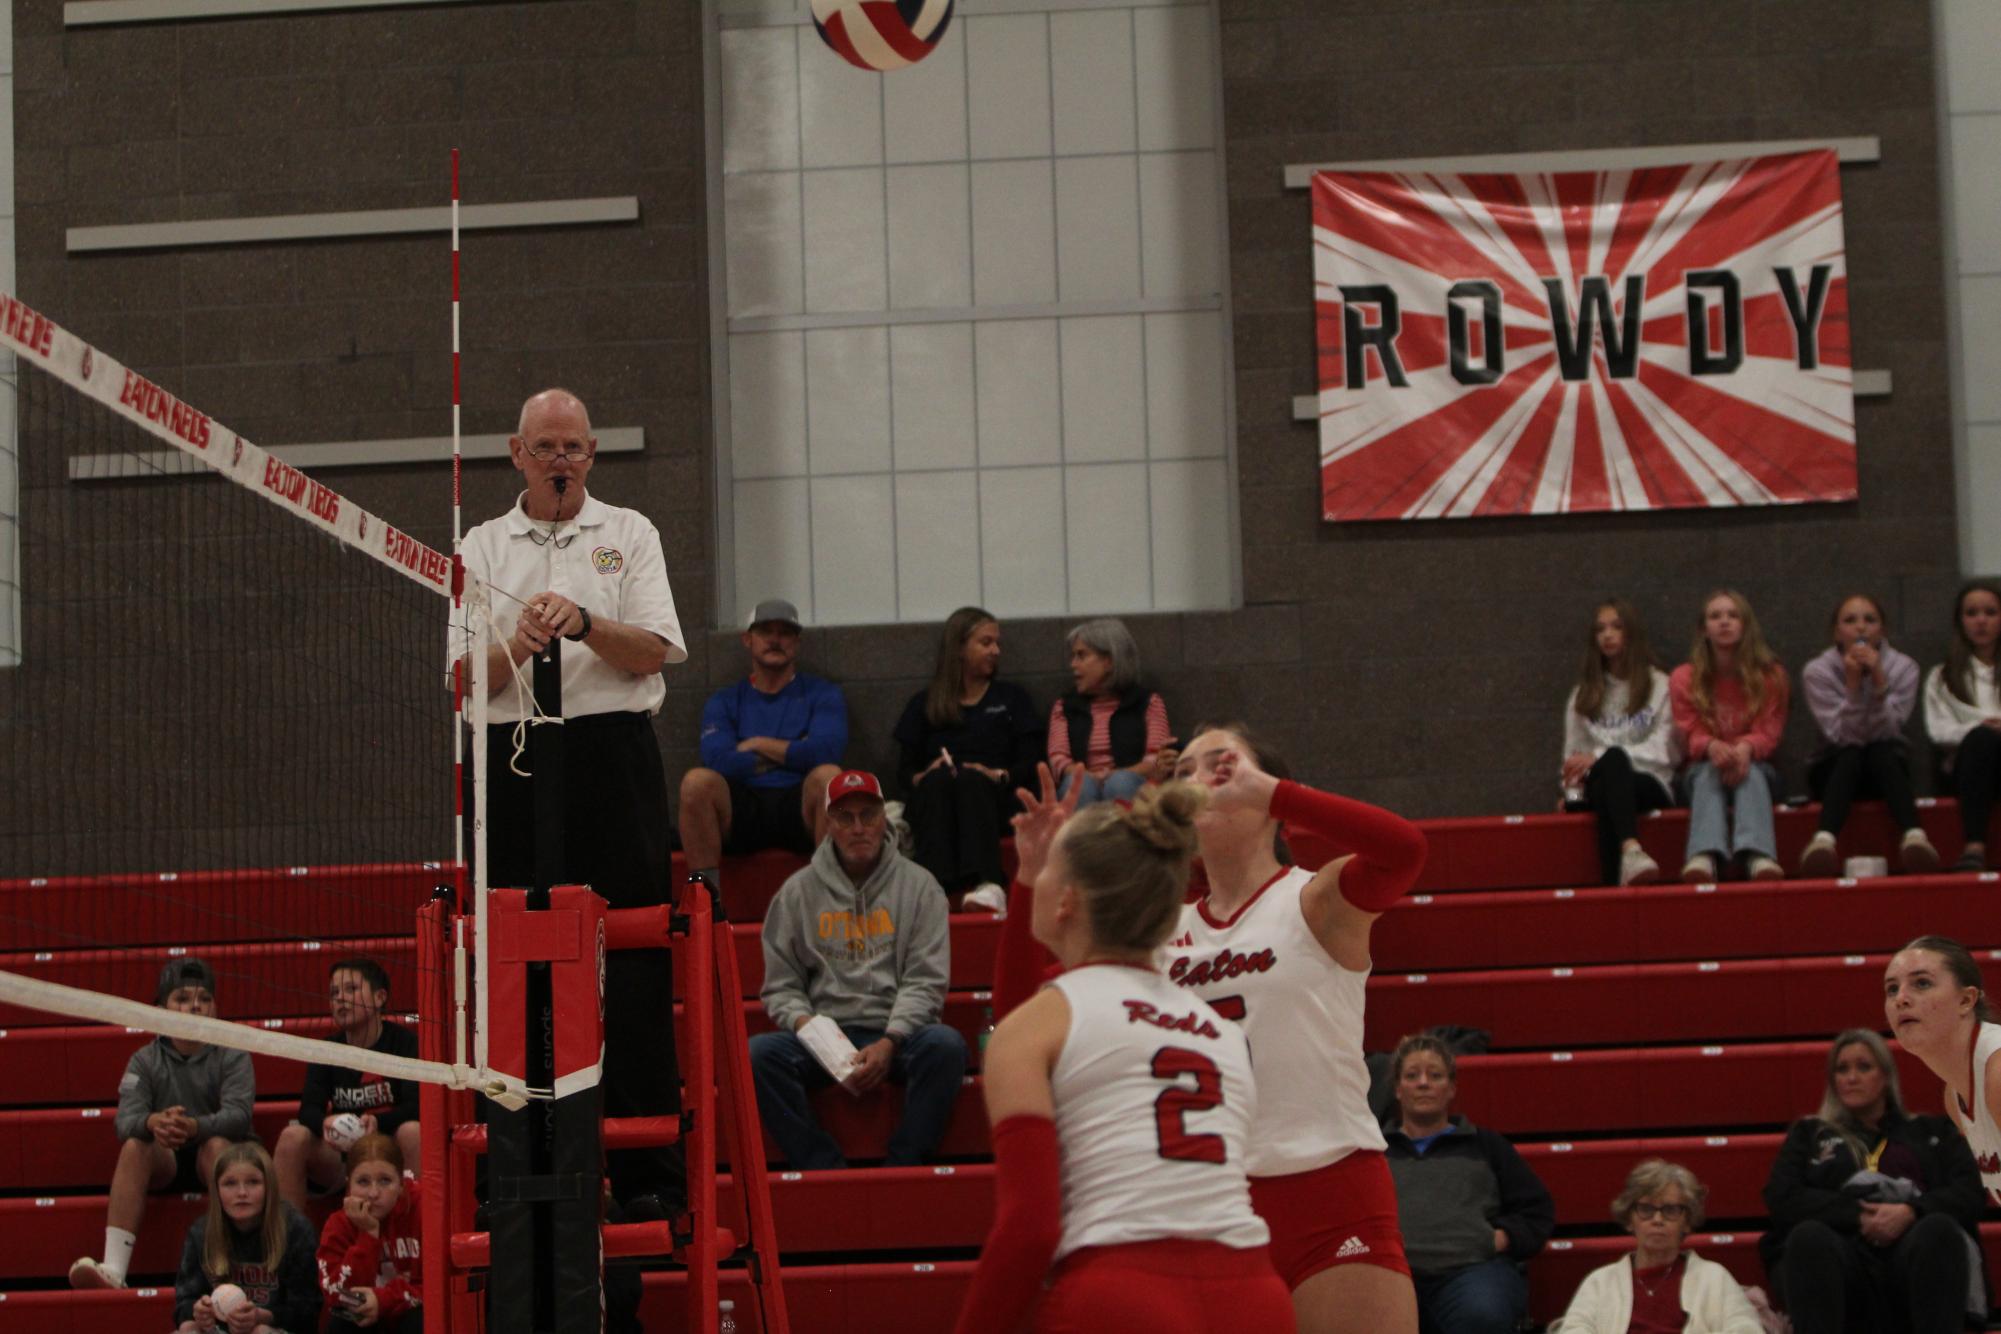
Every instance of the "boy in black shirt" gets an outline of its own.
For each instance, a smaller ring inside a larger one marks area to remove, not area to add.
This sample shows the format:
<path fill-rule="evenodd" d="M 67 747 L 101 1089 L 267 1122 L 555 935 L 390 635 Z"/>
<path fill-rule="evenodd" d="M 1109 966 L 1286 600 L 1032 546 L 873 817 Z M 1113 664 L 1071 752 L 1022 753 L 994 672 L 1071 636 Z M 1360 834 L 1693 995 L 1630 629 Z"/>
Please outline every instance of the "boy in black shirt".
<path fill-rule="evenodd" d="M 280 1192 L 286 1200 L 303 1210 L 307 1202 L 308 1180 L 325 1189 L 345 1184 L 344 1150 L 338 1137 L 330 1137 L 328 1122 L 345 1112 L 360 1117 L 363 1132 L 393 1135 L 406 1163 L 420 1162 L 418 1084 L 339 1066 L 308 1064 L 301 1092 L 298 1120 L 281 1131 L 274 1158 Z M 381 1017 L 389 1000 L 388 977 L 377 961 L 355 957 L 333 964 L 329 977 L 329 1006 L 337 1031 L 332 1039 L 379 1052 L 415 1058 L 419 1051 L 416 1033 Z"/>

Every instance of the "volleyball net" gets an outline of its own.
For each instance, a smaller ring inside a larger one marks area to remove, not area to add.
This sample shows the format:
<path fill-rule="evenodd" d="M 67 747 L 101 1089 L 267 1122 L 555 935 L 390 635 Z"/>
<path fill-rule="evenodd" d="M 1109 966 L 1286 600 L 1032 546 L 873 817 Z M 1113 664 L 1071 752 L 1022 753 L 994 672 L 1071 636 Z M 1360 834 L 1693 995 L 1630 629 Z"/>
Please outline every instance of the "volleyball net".
<path fill-rule="evenodd" d="M 19 472 L 19 663 L 0 668 L 0 1029 L 98 1043 L 105 1025 L 492 1092 L 471 1020 L 469 944 L 440 956 L 455 978 L 424 975 L 414 933 L 418 911 L 441 886 L 467 892 L 472 849 L 459 846 L 454 751 L 484 732 L 484 690 L 459 688 L 446 628 L 456 623 L 472 662 L 484 660 L 485 616 L 455 616 L 453 560 L 7 295 L 0 295 L 0 345 L 13 355 L 0 416 L 12 431 Z M 457 994 L 446 1061 L 393 1057 L 330 1041 L 329 971 L 346 959 L 372 959 L 389 978 L 389 1013 L 415 1009 L 419 995 Z M 195 976 L 185 961 L 206 965 L 218 1018 L 161 1008 L 166 978 Z M 384 488 L 383 508 L 414 508 Z"/>

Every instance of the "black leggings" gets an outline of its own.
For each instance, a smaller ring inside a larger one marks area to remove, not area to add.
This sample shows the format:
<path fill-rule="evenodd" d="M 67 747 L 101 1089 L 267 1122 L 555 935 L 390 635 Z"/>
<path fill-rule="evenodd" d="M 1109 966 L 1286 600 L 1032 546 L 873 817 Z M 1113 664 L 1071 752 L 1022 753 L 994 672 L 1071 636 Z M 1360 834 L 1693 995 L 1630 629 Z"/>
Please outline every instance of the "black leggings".
<path fill-rule="evenodd" d="M 1887 1330 L 1904 1330 L 1911 1334 L 1956 1334 L 1964 1328 L 1964 1310 L 1969 1284 L 1967 1235 L 1948 1214 L 1934 1213 L 1919 1217 L 1894 1245 L 1879 1248 L 1854 1234 L 1838 1233 L 1817 1219 L 1800 1224 L 1787 1234 L 1780 1271 L 1788 1309 L 1796 1334 L 1872 1334 Z"/>
<path fill-rule="evenodd" d="M 1997 770 L 2001 770 L 2001 731 L 1983 724 L 1974 728 L 1961 742 L 1954 757 L 1953 771 L 1964 837 L 1967 842 L 1986 842 L 1990 816 L 1994 806 L 1997 777 Z"/>
<path fill-rule="evenodd" d="M 998 783 L 966 767 L 955 771 L 941 766 L 915 782 L 904 814 L 912 829 L 914 860 L 931 872 L 947 893 L 957 893 L 986 881 L 1006 885 L 1002 871 L 1001 838 L 1016 807 L 1011 782 Z"/>
<path fill-rule="evenodd" d="M 1610 747 L 1598 758 L 1589 772 L 1585 786 L 1585 802 L 1597 816 L 1597 836 L 1603 884 L 1619 884 L 1623 844 L 1636 836 L 1638 814 L 1673 805 L 1671 795 L 1653 776 L 1637 772 L 1622 747 Z"/>
<path fill-rule="evenodd" d="M 1809 789 L 1822 806 L 1818 827 L 1823 832 L 1838 833 L 1846 822 L 1853 800 L 1860 796 L 1875 796 L 1885 801 L 1900 831 L 1919 826 L 1907 754 L 1902 741 L 1878 740 L 1859 745 L 1840 746 L 1826 752 L 1808 768 Z"/>

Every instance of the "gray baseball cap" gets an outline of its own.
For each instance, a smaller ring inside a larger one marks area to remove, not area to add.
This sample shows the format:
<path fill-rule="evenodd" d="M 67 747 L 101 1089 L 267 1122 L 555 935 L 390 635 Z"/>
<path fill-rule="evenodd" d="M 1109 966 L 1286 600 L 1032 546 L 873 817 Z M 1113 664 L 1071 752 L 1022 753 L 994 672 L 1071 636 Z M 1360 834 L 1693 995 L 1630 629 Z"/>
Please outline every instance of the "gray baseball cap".
<path fill-rule="evenodd" d="M 214 970 L 203 960 L 192 955 L 169 960 L 160 971 L 156 988 L 156 1004 L 164 1004 L 173 991 L 186 986 L 197 986 L 208 990 L 213 996 L 216 991 Z"/>
<path fill-rule="evenodd" d="M 796 606 L 789 601 L 777 598 L 769 598 L 758 602 L 750 614 L 746 628 L 769 622 L 780 622 L 790 624 L 795 630 L 803 627 Z"/>

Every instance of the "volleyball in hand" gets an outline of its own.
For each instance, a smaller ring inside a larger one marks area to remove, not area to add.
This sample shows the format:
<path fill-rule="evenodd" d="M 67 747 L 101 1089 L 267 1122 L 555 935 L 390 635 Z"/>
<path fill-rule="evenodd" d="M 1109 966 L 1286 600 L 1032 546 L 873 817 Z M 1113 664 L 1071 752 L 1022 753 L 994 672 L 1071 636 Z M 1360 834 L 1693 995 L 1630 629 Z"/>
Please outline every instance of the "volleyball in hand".
<path fill-rule="evenodd" d="M 214 1288 L 210 1296 L 211 1306 L 217 1319 L 221 1321 L 227 1320 L 229 1315 L 248 1300 L 247 1295 L 240 1286 L 229 1283 L 223 1283 Z"/>
<path fill-rule="evenodd" d="M 352 1113 L 343 1113 L 327 1118 L 324 1124 L 324 1138 L 334 1147 L 344 1153 L 365 1134 L 365 1127 L 360 1117 Z"/>
<path fill-rule="evenodd" d="M 847 61 L 867 71 L 888 71 L 911 65 L 932 52 L 946 30 L 953 8 L 953 0 L 811 0 L 815 25 L 824 41 Z"/>

